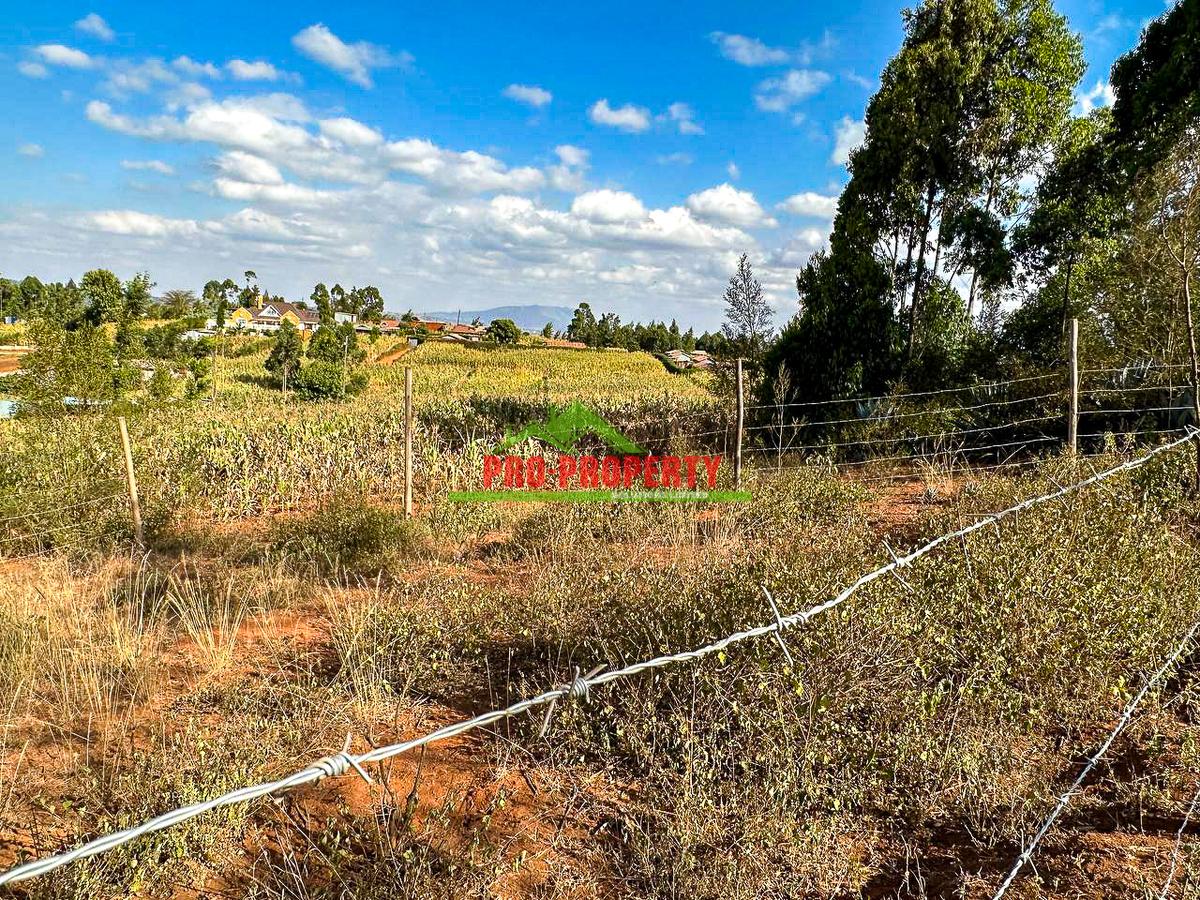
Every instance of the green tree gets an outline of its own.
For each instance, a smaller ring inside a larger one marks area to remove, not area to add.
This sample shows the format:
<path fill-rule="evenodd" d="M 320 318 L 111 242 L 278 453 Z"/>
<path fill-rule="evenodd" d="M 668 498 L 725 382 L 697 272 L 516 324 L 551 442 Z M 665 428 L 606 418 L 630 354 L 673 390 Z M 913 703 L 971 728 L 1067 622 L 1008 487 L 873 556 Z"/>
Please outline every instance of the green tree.
<path fill-rule="evenodd" d="M 597 346 L 597 323 L 596 318 L 589 304 L 585 301 L 580 303 L 574 313 L 571 321 L 568 326 L 567 335 L 571 340 L 584 343 L 590 346 Z"/>
<path fill-rule="evenodd" d="M 761 283 L 754 277 L 748 254 L 743 253 L 725 291 L 726 316 L 722 328 L 724 335 L 740 355 L 753 359 L 760 356 L 770 340 L 774 330 L 772 323 L 773 312 L 765 297 Z M 663 328 L 664 335 L 655 337 L 654 352 L 663 352 L 670 343 L 670 335 Z"/>
<path fill-rule="evenodd" d="M 515 345 L 519 343 L 521 335 L 521 330 L 511 319 L 501 318 L 492 321 L 487 330 L 487 335 L 489 340 L 499 345 Z"/>
<path fill-rule="evenodd" d="M 541 331 L 542 336 L 549 339 L 553 337 L 554 331 L 553 323 L 548 321 Z"/>
<path fill-rule="evenodd" d="M 335 318 L 330 293 L 324 283 L 318 283 L 309 298 L 317 310 L 320 325 L 332 328 L 335 323 Z"/>
<path fill-rule="evenodd" d="M 1044 278 L 1061 271 L 1063 292 L 1061 306 L 1063 327 L 1071 316 L 1071 290 L 1074 267 L 1090 243 L 1112 234 L 1125 214 L 1119 193 L 1111 191 L 1093 191 L 1093 183 L 1108 169 L 1106 136 L 1109 123 L 1109 112 L 1101 108 L 1088 117 L 1073 120 L 1065 131 L 1052 162 L 1037 188 L 1032 209 L 1026 221 L 1014 234 L 1014 247 L 1032 269 Z"/>
<path fill-rule="evenodd" d="M 1135 49 L 1118 59 L 1112 68 L 1110 82 L 1117 96 L 1112 109 L 1112 127 L 1109 140 L 1117 167 L 1129 184 L 1142 172 L 1151 169 L 1171 152 L 1183 135 L 1200 117 L 1200 5 L 1194 0 L 1183 0 L 1174 5 L 1163 15 L 1147 24 Z"/>
<path fill-rule="evenodd" d="M 137 274 L 123 285 L 124 303 L 123 318 L 130 319 L 136 319 L 143 318 L 147 313 L 152 302 L 151 290 L 155 286 L 147 273 L 143 272 Z"/>
<path fill-rule="evenodd" d="M 272 346 L 264 365 L 268 372 L 280 379 L 283 392 L 287 393 L 289 381 L 301 367 L 304 353 L 303 343 L 299 332 L 290 320 L 284 320 L 273 338 Z"/>
<path fill-rule="evenodd" d="M 197 299 L 195 294 L 192 290 L 178 289 L 172 289 L 164 292 L 161 298 L 161 304 L 163 313 L 166 318 L 178 319 L 189 315 L 197 307 Z"/>
<path fill-rule="evenodd" d="M 67 284 L 55 283 L 45 287 L 42 307 L 37 312 L 37 316 L 47 322 L 63 326 L 70 326 L 78 323 L 85 315 L 85 301 L 81 290 L 71 282 Z"/>
<path fill-rule="evenodd" d="M 80 288 L 87 303 L 89 318 L 95 323 L 105 323 L 118 322 L 124 317 L 125 305 L 125 295 L 120 281 L 115 274 L 108 270 L 96 269 L 85 273 L 82 278 Z"/>
<path fill-rule="evenodd" d="M 381 293 L 375 286 L 368 285 L 361 289 L 355 288 L 357 298 L 354 311 L 361 321 L 371 323 L 377 323 L 382 319 L 385 303 Z"/>
<path fill-rule="evenodd" d="M 86 323 L 75 329 L 68 330 L 55 323 L 35 319 L 30 328 L 29 339 L 35 349 L 23 359 L 18 388 L 21 397 L 34 408 L 45 411 L 61 411 L 65 400 L 71 398 L 74 403 L 84 408 L 114 399 L 119 381 L 113 345 L 102 328 Z"/>

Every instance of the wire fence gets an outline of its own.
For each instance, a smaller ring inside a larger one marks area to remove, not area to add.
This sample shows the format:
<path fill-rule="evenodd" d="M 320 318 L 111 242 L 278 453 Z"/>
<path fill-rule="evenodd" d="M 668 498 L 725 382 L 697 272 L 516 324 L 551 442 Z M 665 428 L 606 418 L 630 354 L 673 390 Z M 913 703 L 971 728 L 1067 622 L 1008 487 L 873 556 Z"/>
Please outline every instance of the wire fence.
<path fill-rule="evenodd" d="M 930 540 L 909 553 L 864 574 L 832 598 L 800 612 L 782 616 L 768 592 L 775 619 L 771 622 L 737 632 L 695 649 L 665 655 L 612 670 L 597 667 L 571 681 L 501 709 L 497 709 L 446 726 L 416 738 L 376 748 L 362 754 L 351 754 L 349 735 L 342 750 L 280 779 L 245 787 L 205 801 L 174 809 L 133 827 L 104 835 L 65 852 L 21 864 L 0 874 L 0 886 L 34 878 L 75 862 L 113 849 L 220 808 L 248 802 L 353 771 L 370 783 L 373 779 L 363 767 L 545 706 L 546 714 L 541 728 L 544 733 L 556 704 L 563 702 L 586 702 L 592 689 L 650 671 L 702 659 L 743 642 L 771 636 L 783 644 L 783 634 L 788 628 L 804 624 L 846 602 L 863 587 L 914 562 L 948 544 L 1033 507 L 1045 504 L 1137 467 L 1194 439 L 1199 432 L 1193 430 L 1183 437 L 1075 483 L 1044 494 L 1032 496 L 1001 511 L 983 517 L 959 529 Z"/>
<path fill-rule="evenodd" d="M 1141 688 L 1125 707 L 1116 725 L 1103 742 L 1089 758 L 1068 789 L 1059 799 L 1032 839 L 1013 864 L 992 900 L 1000 900 L 1007 892 L 1021 871 L 1030 861 L 1039 844 L 1082 787 L 1088 776 L 1130 722 L 1134 713 L 1151 689 L 1171 668 L 1192 643 L 1200 626 L 1200 622 L 1193 625 L 1169 655 L 1166 660 L 1143 684 Z"/>

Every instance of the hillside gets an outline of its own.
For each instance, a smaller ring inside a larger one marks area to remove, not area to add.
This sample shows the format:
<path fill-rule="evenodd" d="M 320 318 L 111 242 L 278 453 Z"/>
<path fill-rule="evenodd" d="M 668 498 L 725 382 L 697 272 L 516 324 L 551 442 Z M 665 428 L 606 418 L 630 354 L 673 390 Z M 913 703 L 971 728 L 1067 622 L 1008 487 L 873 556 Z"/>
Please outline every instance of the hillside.
<path fill-rule="evenodd" d="M 540 331 L 549 320 L 557 331 L 565 329 L 572 319 L 573 311 L 564 307 L 540 305 L 519 305 L 495 307 L 479 310 L 428 311 L 420 313 L 423 318 L 441 321 L 454 321 L 470 322 L 477 318 L 486 323 L 499 318 L 509 318 L 525 331 Z"/>

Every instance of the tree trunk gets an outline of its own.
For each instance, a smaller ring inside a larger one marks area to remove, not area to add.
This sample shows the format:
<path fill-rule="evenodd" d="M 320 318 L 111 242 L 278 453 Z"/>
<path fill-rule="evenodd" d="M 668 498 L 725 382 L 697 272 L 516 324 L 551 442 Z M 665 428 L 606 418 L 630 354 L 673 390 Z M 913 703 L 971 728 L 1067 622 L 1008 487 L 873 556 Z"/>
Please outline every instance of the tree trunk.
<path fill-rule="evenodd" d="M 1200 385 L 1200 366 L 1197 359 L 1197 346 L 1192 308 L 1190 284 L 1191 276 L 1190 271 L 1185 270 L 1183 284 L 1187 332 L 1188 330 L 1191 379 L 1192 401 L 1195 428 L 1200 426 L 1200 394 L 1197 389 Z M 1195 478 L 1195 490 L 1200 493 L 1200 443 L 1197 443 L 1197 460 Z"/>
<path fill-rule="evenodd" d="M 1064 294 L 1062 310 L 1062 325 L 1063 333 L 1066 333 L 1071 315 L 1070 293 L 1071 279 L 1075 254 L 1073 252 L 1068 256 L 1065 271 L 1065 279 Z"/>
<path fill-rule="evenodd" d="M 936 184 L 931 182 L 928 188 L 924 214 L 920 231 L 919 251 L 914 279 L 912 301 L 910 307 L 907 358 L 911 363 L 915 348 L 915 341 L 921 302 L 921 291 L 925 268 L 925 254 L 936 188 Z"/>
<path fill-rule="evenodd" d="M 907 295 L 909 283 L 909 274 L 911 270 L 915 239 L 916 221 L 910 223 L 908 231 L 908 244 L 906 260 L 904 270 L 904 276 L 901 285 L 901 290 L 900 301 L 898 305 L 898 312 L 903 312 L 907 299 Z"/>

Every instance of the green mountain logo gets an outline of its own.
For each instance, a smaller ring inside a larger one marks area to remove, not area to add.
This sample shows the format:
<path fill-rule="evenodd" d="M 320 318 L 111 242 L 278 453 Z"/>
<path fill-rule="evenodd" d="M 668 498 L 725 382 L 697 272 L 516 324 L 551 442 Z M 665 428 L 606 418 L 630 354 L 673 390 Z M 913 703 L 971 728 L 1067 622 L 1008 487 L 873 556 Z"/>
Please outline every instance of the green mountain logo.
<path fill-rule="evenodd" d="M 504 452 L 516 445 L 530 439 L 537 439 L 552 446 L 563 453 L 573 452 L 581 439 L 588 434 L 593 434 L 615 451 L 630 455 L 644 455 L 646 451 L 593 411 L 577 401 L 561 409 L 554 409 L 546 422 L 530 424 L 516 434 L 507 434 L 503 442 L 496 448 L 496 452 Z"/>

